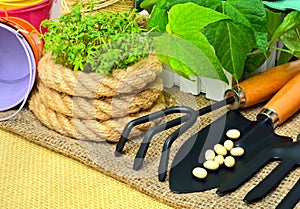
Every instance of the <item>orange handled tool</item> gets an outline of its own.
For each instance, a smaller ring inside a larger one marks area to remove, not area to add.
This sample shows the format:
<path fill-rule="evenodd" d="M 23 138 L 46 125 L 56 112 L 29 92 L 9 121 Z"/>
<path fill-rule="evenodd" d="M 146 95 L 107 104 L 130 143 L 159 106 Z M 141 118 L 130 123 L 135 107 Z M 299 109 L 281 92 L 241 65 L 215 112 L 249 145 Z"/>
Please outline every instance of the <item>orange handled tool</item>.
<path fill-rule="evenodd" d="M 245 108 L 260 103 L 270 98 L 293 77 L 300 72 L 300 59 L 295 61 L 291 62 L 275 67 L 264 72 L 251 77 L 243 81 L 229 90 L 225 93 L 225 97 L 234 96 L 235 98 L 235 102 L 230 109 Z"/>
<path fill-rule="evenodd" d="M 300 108 L 300 73 L 299 73 L 294 77 L 282 88 L 280 90 L 264 107 L 261 113 L 262 114 L 267 115 L 272 119 L 274 126 L 280 125 L 284 122 L 292 115 L 297 112 Z"/>

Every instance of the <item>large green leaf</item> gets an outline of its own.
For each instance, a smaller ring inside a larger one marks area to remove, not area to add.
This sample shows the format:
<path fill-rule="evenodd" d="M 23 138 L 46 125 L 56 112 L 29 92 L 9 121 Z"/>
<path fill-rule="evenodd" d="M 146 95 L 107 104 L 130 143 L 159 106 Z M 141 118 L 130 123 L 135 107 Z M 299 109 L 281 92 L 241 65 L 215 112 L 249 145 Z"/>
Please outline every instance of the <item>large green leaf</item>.
<path fill-rule="evenodd" d="M 147 28 L 148 30 L 155 29 L 155 31 L 160 32 L 164 32 L 166 26 L 168 22 L 167 16 L 168 12 L 174 5 L 187 3 L 190 2 L 194 3 L 198 5 L 204 6 L 211 9 L 215 9 L 221 4 L 221 0 L 157 0 L 151 12 L 151 15 L 148 21 Z"/>
<path fill-rule="evenodd" d="M 167 0 L 167 4 L 169 9 L 175 5 L 177 4 L 181 4 L 191 2 L 196 4 L 202 6 L 215 10 L 216 10 L 219 5 L 221 5 L 221 1 L 219 0 Z"/>
<path fill-rule="evenodd" d="M 190 31 L 199 31 L 201 30 L 206 26 L 212 23 L 222 20 L 226 19 L 230 19 L 229 17 L 213 10 L 212 9 L 197 5 L 189 2 L 189 3 L 182 4 L 178 4 L 172 7 L 170 11 L 169 10 L 169 14 L 168 18 L 169 20 L 170 29 L 172 33 L 180 35 Z"/>
<path fill-rule="evenodd" d="M 299 59 L 300 51 L 300 24 L 299 27 L 294 29 L 295 30 L 291 30 L 283 35 L 282 35 L 281 39 L 286 47 L 291 51 L 293 55 L 298 57 Z"/>
<path fill-rule="evenodd" d="M 266 10 L 267 18 L 266 18 L 268 33 L 268 40 L 271 40 L 271 38 L 278 27 L 282 22 L 283 21 L 282 14 L 283 13 L 278 12 L 274 12 L 267 9 Z"/>
<path fill-rule="evenodd" d="M 294 11 L 286 15 L 283 21 L 280 25 L 276 30 L 273 35 L 272 39 L 271 40 L 272 43 L 276 41 L 283 35 L 289 31 L 294 29 L 298 27 L 299 27 L 300 23 L 300 11 Z"/>
<path fill-rule="evenodd" d="M 155 6 L 152 11 L 153 15 L 150 16 L 152 17 L 148 20 L 147 25 L 147 30 L 151 31 L 150 30 L 158 32 L 165 32 L 167 23 L 168 23 L 168 15 L 166 10 L 160 8 Z"/>
<path fill-rule="evenodd" d="M 245 25 L 252 28 L 253 29 L 255 34 L 256 42 L 257 47 L 265 53 L 266 53 L 267 49 L 268 43 L 267 37 L 268 33 L 266 22 L 266 11 L 264 6 L 261 0 L 227 0 L 224 4 L 224 10 L 225 14 L 229 16 L 235 21 Z"/>
<path fill-rule="evenodd" d="M 186 40 L 177 36 L 165 34 L 163 34 L 154 38 L 154 46 L 158 57 L 163 63 L 167 64 L 171 67 L 173 71 L 184 77 L 189 78 L 189 76 L 202 76 L 210 78 L 222 80 L 228 82 L 215 55 L 212 52 L 212 55 L 207 55 L 207 51 L 202 49 L 210 48 L 210 52 L 213 50 L 202 33 L 199 32 L 198 34 L 193 33 L 193 40 Z M 200 49 L 198 46 L 205 43 L 208 45 Z M 191 42 L 197 42 L 198 45 Z"/>
<path fill-rule="evenodd" d="M 150 13 L 153 7 L 157 2 L 159 0 L 145 0 L 141 2 L 140 7 L 141 8 L 146 10 Z"/>
<path fill-rule="evenodd" d="M 212 46 L 208 41 L 204 34 L 198 31 L 191 31 L 181 34 L 181 37 L 186 40 L 193 44 L 195 46 L 208 58 L 210 62 L 214 67 L 214 68 L 217 73 L 220 80 L 226 81 L 227 79 L 220 62 L 219 62 L 218 58 L 215 53 L 215 51 Z M 196 59 L 198 59 L 197 55 L 193 57 Z"/>
<path fill-rule="evenodd" d="M 247 56 L 251 51 L 255 42 L 255 38 L 252 30 L 245 26 L 241 24 L 228 20 L 223 20 L 225 21 L 220 21 L 212 24 L 207 27 L 205 31 L 205 34 L 208 40 L 214 47 L 216 51 L 216 54 L 221 63 L 224 68 L 232 74 L 238 80 L 241 76 L 244 68 L 245 62 Z"/>

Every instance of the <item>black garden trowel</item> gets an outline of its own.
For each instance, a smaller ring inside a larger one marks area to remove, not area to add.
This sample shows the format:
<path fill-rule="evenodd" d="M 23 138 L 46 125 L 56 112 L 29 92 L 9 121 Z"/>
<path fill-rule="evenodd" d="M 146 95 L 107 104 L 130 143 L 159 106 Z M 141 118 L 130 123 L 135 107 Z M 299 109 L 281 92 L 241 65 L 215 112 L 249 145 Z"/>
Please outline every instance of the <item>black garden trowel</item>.
<path fill-rule="evenodd" d="M 237 188 L 250 178 L 264 166 L 271 161 L 277 160 L 281 161 L 277 167 L 264 179 L 248 193 L 244 199 L 245 202 L 250 203 L 261 199 L 267 195 L 270 191 L 276 187 L 289 172 L 300 166 L 300 134 L 295 143 L 291 138 L 285 139 L 280 136 L 272 137 L 268 140 L 275 141 L 266 147 L 257 147 L 261 152 L 255 156 L 246 164 L 244 168 L 240 169 L 233 175 L 223 183 L 222 183 L 217 191 L 218 194 L 223 195 L 236 189 Z M 300 110 L 300 74 L 299 74 L 295 77 L 276 94 L 273 99 L 269 102 L 271 106 L 275 106 L 279 122 L 282 123 L 293 112 Z M 294 207 L 300 199 L 300 178 L 297 183 L 277 207 L 278 208 L 286 209 Z M 276 103 L 277 99 L 286 99 L 288 107 L 281 107 L 280 103 Z"/>
<path fill-rule="evenodd" d="M 289 81 L 265 106 L 257 116 L 257 121 L 252 121 L 248 120 L 239 112 L 235 110 L 230 111 L 193 136 L 184 143 L 174 158 L 171 168 L 169 181 L 171 190 L 176 193 L 187 193 L 204 191 L 218 187 L 228 180 L 233 175 L 245 167 L 249 161 L 250 161 L 263 150 L 268 147 L 279 146 L 286 143 L 292 143 L 292 139 L 288 137 L 280 136 L 274 133 L 273 129 L 277 126 L 281 124 L 298 110 L 300 106 L 300 86 L 295 84 L 300 82 L 300 74 Z M 240 138 L 235 141 L 235 146 L 243 147 L 245 151 L 244 155 L 236 158 L 235 167 L 229 168 L 223 165 L 217 170 L 209 170 L 207 178 L 200 179 L 193 176 L 192 171 L 195 167 L 202 167 L 205 160 L 204 154 L 207 149 L 213 149 L 213 146 L 218 143 L 222 144 L 228 139 L 225 133 L 230 129 L 238 129 L 241 134 Z"/>

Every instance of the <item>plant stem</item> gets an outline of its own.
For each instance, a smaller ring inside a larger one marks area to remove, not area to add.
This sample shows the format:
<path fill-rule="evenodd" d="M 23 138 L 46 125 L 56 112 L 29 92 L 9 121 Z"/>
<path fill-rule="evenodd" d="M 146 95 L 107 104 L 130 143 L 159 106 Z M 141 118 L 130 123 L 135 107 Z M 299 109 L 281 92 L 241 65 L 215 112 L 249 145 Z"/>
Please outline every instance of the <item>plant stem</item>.
<path fill-rule="evenodd" d="M 281 48 L 276 47 L 272 45 L 271 44 L 270 48 L 280 51 L 287 52 L 285 53 L 293 54 L 293 52 L 289 50 Z"/>

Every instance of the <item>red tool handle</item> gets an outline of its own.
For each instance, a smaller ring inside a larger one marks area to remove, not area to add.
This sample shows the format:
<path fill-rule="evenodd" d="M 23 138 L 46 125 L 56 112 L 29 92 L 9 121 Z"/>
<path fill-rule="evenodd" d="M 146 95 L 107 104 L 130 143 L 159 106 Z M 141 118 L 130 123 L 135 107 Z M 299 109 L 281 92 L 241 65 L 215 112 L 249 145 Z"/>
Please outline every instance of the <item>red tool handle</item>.
<path fill-rule="evenodd" d="M 266 100 L 270 98 L 280 89 L 292 78 L 300 72 L 300 60 L 296 61 L 290 62 L 273 68 L 264 72 L 251 77 L 248 79 L 241 82 L 237 87 L 241 88 L 245 96 L 245 103 L 240 107 L 245 108 L 257 104 Z"/>
<path fill-rule="evenodd" d="M 294 77 L 276 93 L 268 103 L 264 106 L 264 110 L 267 109 L 274 111 L 275 115 L 276 113 L 279 120 L 278 123 L 279 125 L 286 121 L 286 120 L 300 109 L 300 73 L 299 73 Z"/>

